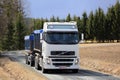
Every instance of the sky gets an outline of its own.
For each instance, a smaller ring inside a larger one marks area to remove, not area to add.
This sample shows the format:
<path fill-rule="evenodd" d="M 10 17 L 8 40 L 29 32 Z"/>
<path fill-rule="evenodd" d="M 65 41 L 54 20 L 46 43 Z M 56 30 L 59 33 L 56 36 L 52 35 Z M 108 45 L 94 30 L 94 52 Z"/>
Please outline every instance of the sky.
<path fill-rule="evenodd" d="M 111 7 L 113 5 L 118 1 L 116 0 L 28 0 L 29 6 L 29 13 L 28 17 L 35 18 L 48 18 L 48 19 L 53 16 L 57 17 L 57 16 L 62 19 L 62 18 L 66 18 L 66 17 L 70 12 L 71 16 L 75 16 L 74 15 L 82 17 L 82 14 L 85 12 L 87 12 L 88 16 L 91 11 L 95 12 L 95 10 L 99 8 L 99 7 L 103 9 L 106 13 L 107 12 L 107 8 Z M 120 0 L 119 1 L 120 3 Z"/>

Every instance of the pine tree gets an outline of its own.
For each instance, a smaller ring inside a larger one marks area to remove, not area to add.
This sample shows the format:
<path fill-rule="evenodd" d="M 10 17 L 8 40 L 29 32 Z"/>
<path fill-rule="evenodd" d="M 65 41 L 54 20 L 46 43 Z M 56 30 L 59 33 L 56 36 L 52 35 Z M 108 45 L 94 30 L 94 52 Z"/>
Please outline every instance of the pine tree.
<path fill-rule="evenodd" d="M 18 18 L 16 24 L 16 37 L 15 35 L 16 41 L 16 48 L 20 50 L 24 48 L 24 37 L 26 32 L 25 28 L 24 21 L 22 14 L 18 14 Z"/>
<path fill-rule="evenodd" d="M 58 22 L 60 22 L 60 20 L 58 16 L 56 20 Z"/>
<path fill-rule="evenodd" d="M 53 15 L 50 19 L 51 22 L 55 22 L 56 21 L 54 16 Z"/>
<path fill-rule="evenodd" d="M 82 32 L 85 36 L 85 39 L 89 38 L 88 37 L 88 35 L 86 34 L 88 34 L 86 30 L 87 28 L 87 24 L 88 18 L 86 12 L 84 12 L 82 16 L 83 16 L 81 24 L 81 34 Z"/>
<path fill-rule="evenodd" d="M 69 13 L 68 16 L 66 18 L 66 22 L 67 22 L 71 21 L 71 17 Z"/>
<path fill-rule="evenodd" d="M 40 29 L 43 29 L 43 26 L 45 21 L 42 17 L 40 21 Z"/>
<path fill-rule="evenodd" d="M 72 20 L 75 21 L 77 21 L 78 17 L 75 15 L 74 15 Z M 79 16 L 79 18 L 80 18 L 80 17 Z"/>
<path fill-rule="evenodd" d="M 87 28 L 88 26 L 87 30 L 88 34 L 88 39 L 91 39 L 93 42 L 94 38 L 94 17 L 93 12 L 90 12 L 88 24 Z"/>
<path fill-rule="evenodd" d="M 114 22 L 113 24 L 114 20 L 114 16 L 115 18 L 114 13 L 114 7 L 112 5 L 112 7 L 108 9 L 107 16 L 107 26 L 104 28 L 107 30 L 105 30 L 107 34 L 107 36 L 106 36 L 108 40 L 112 41 L 113 40 L 114 40 L 113 27 Z"/>
<path fill-rule="evenodd" d="M 14 38 L 13 37 L 14 33 L 14 29 L 13 25 L 12 20 L 7 24 L 8 26 L 8 30 L 6 31 L 6 35 L 5 35 L 3 40 L 2 47 L 4 50 L 13 50 L 14 48 L 13 44 L 14 42 Z"/>
<path fill-rule="evenodd" d="M 22 1 L 20 0 L 18 0 L 18 6 L 17 4 L 18 8 L 17 6 L 16 17 L 17 15 L 16 19 L 16 23 L 15 36 L 15 44 L 16 42 L 15 48 L 20 50 L 24 48 L 24 37 L 26 33 L 25 22 L 24 18 L 25 16 L 24 15 Z"/>
<path fill-rule="evenodd" d="M 79 33 L 79 37 L 82 38 L 80 37 L 81 35 L 81 22 L 80 17 L 76 17 L 76 20 Z"/>
<path fill-rule="evenodd" d="M 6 21 L 7 21 L 6 25 L 7 23 L 6 28 L 6 32 L 3 33 L 5 33 L 2 43 L 2 47 L 5 51 L 5 49 L 8 50 L 13 50 L 14 46 L 13 47 L 14 43 L 13 45 L 14 41 L 14 37 L 13 39 L 14 31 L 14 22 L 13 24 L 14 20 L 14 16 L 13 9 L 12 3 L 13 5 L 13 1 L 6 1 L 5 4 L 8 5 L 4 8 L 7 10 L 6 14 L 7 18 Z"/>
<path fill-rule="evenodd" d="M 95 38 L 93 39 L 98 40 L 98 35 L 99 33 L 98 32 L 99 28 L 98 30 L 99 24 L 98 25 L 99 21 L 98 18 L 99 20 L 99 14 L 97 9 L 94 15 L 94 20 L 93 24 L 94 26 L 94 30 Z"/>
<path fill-rule="evenodd" d="M 114 39 L 116 39 L 118 43 L 120 40 L 120 5 L 119 1 L 117 1 L 114 7 L 114 12 L 115 12 L 114 16 L 115 15 L 113 24 L 114 22 L 113 26 L 114 25 L 113 31 L 114 37 Z"/>
<path fill-rule="evenodd" d="M 104 23 L 105 21 L 104 16 L 105 18 L 103 10 L 100 8 L 98 10 L 99 15 L 98 18 L 99 16 L 98 21 L 98 25 L 99 23 L 98 30 L 98 38 L 101 43 L 101 41 L 104 42 L 105 38 L 104 40 L 105 36 L 104 37 L 105 32 Z"/>

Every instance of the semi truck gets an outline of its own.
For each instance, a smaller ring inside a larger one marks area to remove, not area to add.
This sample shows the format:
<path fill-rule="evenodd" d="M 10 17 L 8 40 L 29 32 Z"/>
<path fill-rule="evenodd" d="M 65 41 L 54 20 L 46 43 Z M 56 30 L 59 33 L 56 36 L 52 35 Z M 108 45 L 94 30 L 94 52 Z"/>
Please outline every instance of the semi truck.
<path fill-rule="evenodd" d="M 79 38 L 78 29 L 76 25 L 76 22 L 45 22 L 43 26 L 43 29 L 38 30 L 34 30 L 30 35 L 25 36 L 25 50 L 27 51 L 26 58 L 26 64 L 28 64 L 32 66 L 35 66 L 36 69 L 40 70 L 44 73 L 48 72 L 50 70 L 70 70 L 75 73 L 77 73 L 79 69 L 79 59 L 80 61 L 79 54 Z"/>

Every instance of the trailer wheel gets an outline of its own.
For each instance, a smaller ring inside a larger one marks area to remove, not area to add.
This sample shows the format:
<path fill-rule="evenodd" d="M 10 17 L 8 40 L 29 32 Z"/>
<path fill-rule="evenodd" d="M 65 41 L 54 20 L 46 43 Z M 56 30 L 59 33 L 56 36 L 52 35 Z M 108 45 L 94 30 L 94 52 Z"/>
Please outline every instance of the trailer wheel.
<path fill-rule="evenodd" d="M 41 70 L 41 68 L 38 63 L 39 63 L 37 56 L 35 58 L 35 69 L 40 70 Z"/>

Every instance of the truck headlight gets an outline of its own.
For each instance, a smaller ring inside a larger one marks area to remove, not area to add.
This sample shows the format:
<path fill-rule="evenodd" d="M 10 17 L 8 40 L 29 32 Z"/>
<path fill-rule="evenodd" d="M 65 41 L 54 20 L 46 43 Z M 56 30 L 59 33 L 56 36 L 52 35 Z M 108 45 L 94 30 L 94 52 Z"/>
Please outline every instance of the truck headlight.
<path fill-rule="evenodd" d="M 50 62 L 50 58 L 46 58 L 47 65 L 48 64 L 50 64 L 51 60 Z"/>
<path fill-rule="evenodd" d="M 75 60 L 75 64 L 78 64 L 79 62 L 79 58 L 76 58 Z"/>

